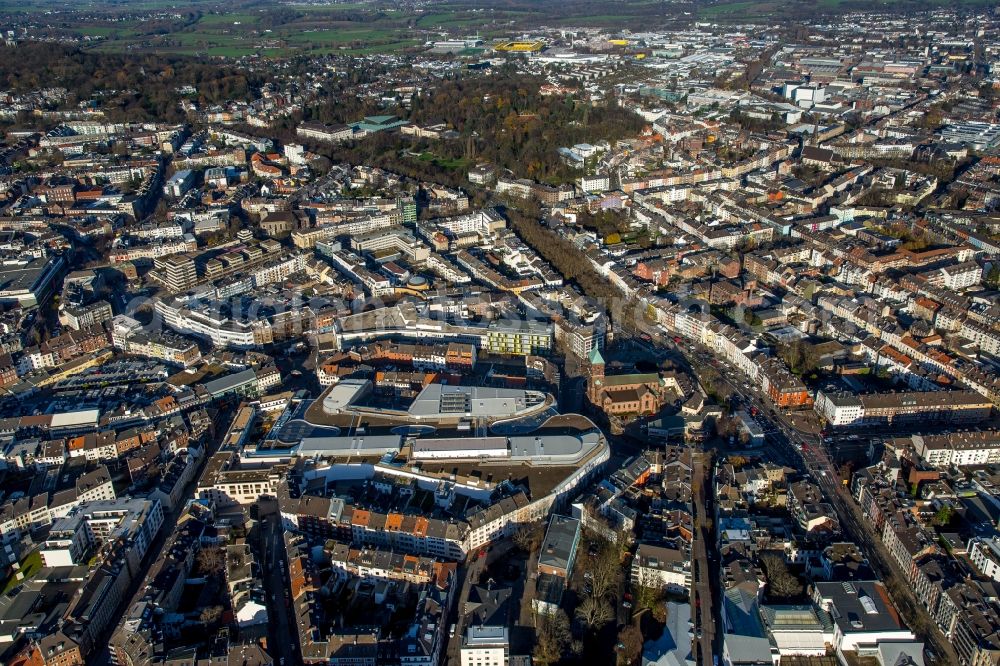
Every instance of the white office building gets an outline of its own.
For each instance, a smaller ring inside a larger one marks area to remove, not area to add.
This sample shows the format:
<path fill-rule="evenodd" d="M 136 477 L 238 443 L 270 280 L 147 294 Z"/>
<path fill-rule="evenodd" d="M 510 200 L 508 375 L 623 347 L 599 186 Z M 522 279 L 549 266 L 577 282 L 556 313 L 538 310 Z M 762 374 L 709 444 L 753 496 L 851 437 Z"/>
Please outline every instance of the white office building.
<path fill-rule="evenodd" d="M 986 577 L 996 581 L 1000 581 L 1000 541 L 999 537 L 986 538 L 976 537 L 968 542 L 968 555 L 970 560 L 979 571 Z"/>
<path fill-rule="evenodd" d="M 509 631 L 507 627 L 499 626 L 478 626 L 474 625 L 467 628 L 460 651 L 461 659 L 461 666 L 507 666 L 509 653 Z"/>

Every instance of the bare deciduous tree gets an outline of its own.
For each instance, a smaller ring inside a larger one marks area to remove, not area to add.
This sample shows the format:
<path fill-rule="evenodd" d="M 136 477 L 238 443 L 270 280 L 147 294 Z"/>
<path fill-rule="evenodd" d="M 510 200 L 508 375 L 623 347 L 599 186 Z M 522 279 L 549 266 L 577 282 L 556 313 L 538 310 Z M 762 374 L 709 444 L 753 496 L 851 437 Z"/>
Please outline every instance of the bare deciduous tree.
<path fill-rule="evenodd" d="M 561 609 L 552 614 L 542 614 L 537 617 L 536 634 L 537 638 L 533 656 L 533 661 L 544 666 L 549 666 L 558 662 L 572 646 L 572 636 L 568 615 Z"/>
<path fill-rule="evenodd" d="M 775 597 L 788 598 L 799 595 L 802 591 L 802 585 L 798 578 L 790 571 L 782 556 L 776 553 L 764 553 L 759 557 L 766 572 L 769 593 Z"/>
<path fill-rule="evenodd" d="M 203 574 L 218 574 L 224 569 L 225 557 L 221 547 L 214 547 L 206 547 L 199 551 L 196 559 L 199 571 Z"/>
<path fill-rule="evenodd" d="M 199 616 L 199 620 L 202 624 L 211 625 L 217 622 L 222 617 L 223 608 L 220 606 L 214 605 L 216 606 L 208 606 L 202 610 Z"/>
<path fill-rule="evenodd" d="M 513 544 L 518 548 L 526 552 L 530 552 L 534 550 L 540 542 L 543 537 L 541 533 L 541 523 L 523 524 L 515 531 L 511 537 Z"/>
<path fill-rule="evenodd" d="M 614 618 L 614 610 L 606 597 L 587 596 L 580 605 L 576 608 L 576 617 L 590 630 L 596 632 Z"/>
<path fill-rule="evenodd" d="M 617 586 L 621 573 L 621 566 L 618 551 L 609 541 L 602 540 L 596 557 L 587 559 L 584 571 L 590 574 L 589 579 L 593 590 L 592 597 L 604 597 Z"/>

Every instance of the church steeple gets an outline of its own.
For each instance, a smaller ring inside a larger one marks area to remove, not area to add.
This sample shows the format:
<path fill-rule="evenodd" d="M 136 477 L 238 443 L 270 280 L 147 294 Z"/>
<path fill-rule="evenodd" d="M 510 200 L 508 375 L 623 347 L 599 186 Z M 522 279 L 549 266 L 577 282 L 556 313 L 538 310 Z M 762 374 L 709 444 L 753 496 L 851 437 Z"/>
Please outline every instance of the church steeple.
<path fill-rule="evenodd" d="M 591 366 L 600 366 L 602 376 L 605 362 L 598 348 L 594 347 L 590 352 L 588 356 L 588 360 Z"/>
<path fill-rule="evenodd" d="M 588 396 L 592 404 L 597 404 L 598 397 L 602 388 L 605 375 L 605 362 L 598 348 L 594 347 L 588 355 L 589 369 L 589 375 Z"/>

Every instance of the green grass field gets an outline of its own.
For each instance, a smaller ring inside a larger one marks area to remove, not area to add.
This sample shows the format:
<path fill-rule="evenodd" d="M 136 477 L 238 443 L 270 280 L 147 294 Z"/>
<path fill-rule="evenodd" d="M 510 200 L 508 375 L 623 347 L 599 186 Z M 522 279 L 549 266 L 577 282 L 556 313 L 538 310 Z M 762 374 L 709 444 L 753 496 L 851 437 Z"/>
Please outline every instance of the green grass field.
<path fill-rule="evenodd" d="M 243 25 L 247 25 L 259 23 L 261 19 L 260 14 L 233 12 L 234 13 L 212 14 L 205 15 L 198 21 L 197 26 L 202 27 L 230 27 L 237 23 Z"/>
<path fill-rule="evenodd" d="M 119 32 L 118 28 L 107 26 L 82 26 L 77 31 L 86 36 L 101 37 L 108 37 Z"/>
<path fill-rule="evenodd" d="M 455 11 L 457 12 L 447 12 L 424 14 L 419 17 L 416 22 L 417 26 L 421 28 L 432 29 L 439 27 L 452 28 L 484 25 L 497 20 L 509 20 L 505 12 L 473 13 Z"/>
<path fill-rule="evenodd" d="M 357 28 L 319 30 L 297 33 L 286 38 L 289 43 L 328 44 L 332 43 L 341 44 L 357 41 L 368 41 L 391 40 L 395 35 L 395 31 L 379 28 Z"/>
<path fill-rule="evenodd" d="M 367 10 L 373 9 L 376 5 L 373 3 L 361 3 L 363 2 L 352 3 L 346 2 L 342 3 L 331 4 L 327 6 L 320 6 L 309 4 L 289 4 L 288 6 L 293 8 L 298 11 L 314 13 L 328 13 L 332 11 Z"/>
<path fill-rule="evenodd" d="M 212 56 L 235 58 L 256 54 L 273 55 L 279 55 L 280 49 L 272 49 L 266 48 L 258 49 L 250 47 L 230 46 L 214 46 L 203 50 L 207 55 Z"/>
<path fill-rule="evenodd" d="M 42 568 L 42 560 L 39 550 L 34 550 L 20 562 L 20 568 L 18 572 L 14 572 L 4 585 L 2 594 L 5 594 L 15 587 L 32 578 Z M 17 573 L 22 573 L 24 578 L 18 579 Z"/>
<path fill-rule="evenodd" d="M 433 163 L 436 167 L 452 170 L 463 170 L 468 168 L 471 161 L 463 158 L 449 159 L 439 157 L 433 153 L 429 152 L 424 152 L 417 157 L 420 161 Z"/>

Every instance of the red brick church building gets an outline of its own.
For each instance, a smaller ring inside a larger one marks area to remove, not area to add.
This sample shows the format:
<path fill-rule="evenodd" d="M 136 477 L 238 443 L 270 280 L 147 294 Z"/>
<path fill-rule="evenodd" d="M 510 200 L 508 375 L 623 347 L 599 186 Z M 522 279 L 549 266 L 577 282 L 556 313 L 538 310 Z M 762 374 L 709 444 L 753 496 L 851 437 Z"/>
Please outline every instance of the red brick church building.
<path fill-rule="evenodd" d="M 647 415 L 656 414 L 663 405 L 666 392 L 664 383 L 658 373 L 628 374 L 605 376 L 605 362 L 599 350 L 595 348 L 589 354 L 589 369 L 588 400 L 597 408 L 610 415 Z"/>

